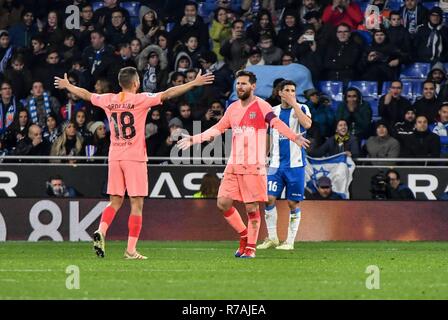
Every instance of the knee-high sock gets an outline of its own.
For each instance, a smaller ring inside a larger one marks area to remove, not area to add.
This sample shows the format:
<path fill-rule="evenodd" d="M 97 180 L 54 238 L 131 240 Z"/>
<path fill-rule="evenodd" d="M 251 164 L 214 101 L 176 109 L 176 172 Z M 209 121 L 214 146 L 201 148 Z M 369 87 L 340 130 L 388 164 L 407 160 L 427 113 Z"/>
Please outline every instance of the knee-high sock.
<path fill-rule="evenodd" d="M 260 227 L 261 223 L 261 219 L 259 210 L 256 211 L 248 213 L 248 240 L 247 247 L 250 247 L 255 249 L 258 237 Z"/>
<path fill-rule="evenodd" d="M 294 209 L 296 210 L 291 210 L 290 214 L 290 218 L 288 230 L 288 234 L 286 242 L 289 244 L 293 244 L 295 240 L 300 223 L 301 217 L 301 209 L 299 208 Z"/>
<path fill-rule="evenodd" d="M 274 240 L 274 239 L 278 239 L 277 230 L 277 210 L 275 204 L 274 205 L 265 207 L 265 219 L 267 227 L 268 234 L 268 238 Z"/>
<path fill-rule="evenodd" d="M 128 253 L 134 253 L 136 249 L 136 245 L 139 237 L 142 226 L 142 216 L 140 215 L 135 215 L 131 214 L 129 217 L 128 222 L 129 233 L 128 240 L 128 244 L 127 249 Z"/>
<path fill-rule="evenodd" d="M 232 208 L 225 212 L 224 211 L 224 216 L 227 221 L 237 233 L 239 233 L 241 237 L 243 237 L 247 236 L 247 228 L 242 219 L 239 213 L 236 208 L 232 207 Z"/>
<path fill-rule="evenodd" d="M 116 213 L 115 209 L 111 206 L 107 206 L 104 210 L 101 217 L 101 223 L 100 221 L 99 231 L 104 235 L 106 235 L 106 233 L 114 218 L 116 214 Z"/>

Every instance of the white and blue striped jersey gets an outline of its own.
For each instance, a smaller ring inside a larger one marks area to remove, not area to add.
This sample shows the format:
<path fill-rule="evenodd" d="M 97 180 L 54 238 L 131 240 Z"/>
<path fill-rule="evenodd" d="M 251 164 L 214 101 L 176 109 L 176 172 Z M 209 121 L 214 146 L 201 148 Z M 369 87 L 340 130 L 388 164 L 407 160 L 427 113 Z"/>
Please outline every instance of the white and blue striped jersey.
<path fill-rule="evenodd" d="M 271 147 L 270 154 L 271 154 L 270 161 L 270 167 L 277 168 L 289 168 L 302 167 L 306 165 L 305 154 L 304 149 L 280 134 L 277 130 L 270 128 Z M 282 108 L 281 104 L 273 107 L 274 114 L 282 120 L 292 131 L 299 133 L 303 133 L 307 130 L 301 126 L 293 108 Z M 311 118 L 311 114 L 307 105 L 299 103 L 302 111 Z"/>

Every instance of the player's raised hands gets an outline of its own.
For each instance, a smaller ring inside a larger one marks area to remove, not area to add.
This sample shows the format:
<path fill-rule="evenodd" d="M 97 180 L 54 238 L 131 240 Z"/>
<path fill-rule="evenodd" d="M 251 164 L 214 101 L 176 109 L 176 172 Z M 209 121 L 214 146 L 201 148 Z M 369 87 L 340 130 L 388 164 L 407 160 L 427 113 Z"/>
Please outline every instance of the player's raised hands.
<path fill-rule="evenodd" d="M 64 77 L 63 79 L 55 76 L 54 84 L 55 88 L 60 89 L 66 89 L 70 84 L 70 83 L 68 79 L 67 73 L 64 73 Z"/>
<path fill-rule="evenodd" d="M 297 145 L 306 149 L 309 148 L 311 142 L 302 135 L 304 134 L 298 134 L 296 137 L 295 142 Z"/>
<path fill-rule="evenodd" d="M 200 69 L 194 81 L 195 86 L 201 86 L 205 85 L 212 84 L 214 80 L 214 75 L 211 73 L 207 73 L 203 75 L 202 74 L 201 70 Z"/>
<path fill-rule="evenodd" d="M 182 135 L 182 139 L 180 139 L 177 143 L 178 148 L 182 149 L 180 150 L 185 150 L 189 148 L 193 143 L 193 141 L 192 136 L 185 134 L 180 134 Z"/>

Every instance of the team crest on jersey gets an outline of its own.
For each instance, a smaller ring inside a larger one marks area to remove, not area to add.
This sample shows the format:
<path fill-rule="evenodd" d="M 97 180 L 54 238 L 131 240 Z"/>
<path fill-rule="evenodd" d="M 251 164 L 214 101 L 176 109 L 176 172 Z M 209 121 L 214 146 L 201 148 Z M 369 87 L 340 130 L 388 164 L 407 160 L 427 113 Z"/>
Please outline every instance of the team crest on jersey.
<path fill-rule="evenodd" d="M 151 93 L 147 92 L 146 94 L 150 97 L 153 97 L 157 95 L 155 93 Z"/>
<path fill-rule="evenodd" d="M 256 112 L 250 112 L 249 117 L 251 119 L 255 119 L 256 115 Z"/>

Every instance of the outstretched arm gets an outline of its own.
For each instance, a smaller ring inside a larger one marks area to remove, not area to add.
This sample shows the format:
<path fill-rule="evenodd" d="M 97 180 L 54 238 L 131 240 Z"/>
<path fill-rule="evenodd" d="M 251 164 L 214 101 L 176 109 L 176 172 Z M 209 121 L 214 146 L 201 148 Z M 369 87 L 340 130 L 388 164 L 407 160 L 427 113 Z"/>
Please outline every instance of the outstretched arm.
<path fill-rule="evenodd" d="M 302 133 L 297 134 L 293 131 L 281 120 L 277 117 L 271 112 L 266 117 L 266 122 L 268 122 L 271 127 L 279 131 L 279 133 L 295 143 L 299 146 L 301 147 L 308 148 L 310 144 L 309 140 L 303 137 Z"/>
<path fill-rule="evenodd" d="M 225 113 L 219 122 L 204 132 L 203 133 L 192 136 L 187 135 L 183 135 L 183 139 L 179 140 L 177 144 L 180 149 L 184 150 L 188 149 L 191 145 L 201 143 L 209 140 L 214 137 L 223 134 L 226 129 L 230 128 L 230 123 L 228 113 Z"/>
<path fill-rule="evenodd" d="M 82 99 L 90 102 L 91 100 L 92 93 L 85 89 L 72 85 L 69 81 L 66 72 L 63 79 L 58 77 L 55 77 L 55 79 L 54 84 L 57 89 L 66 89 L 70 92 L 74 94 Z"/>
<path fill-rule="evenodd" d="M 213 83 L 214 78 L 213 74 L 209 73 L 202 75 L 200 70 L 195 78 L 196 79 L 185 84 L 178 86 L 172 87 L 162 92 L 161 99 L 162 102 L 168 99 L 174 98 L 183 94 L 194 88 L 194 87 L 201 86 Z"/>

